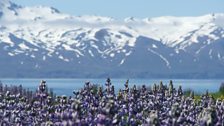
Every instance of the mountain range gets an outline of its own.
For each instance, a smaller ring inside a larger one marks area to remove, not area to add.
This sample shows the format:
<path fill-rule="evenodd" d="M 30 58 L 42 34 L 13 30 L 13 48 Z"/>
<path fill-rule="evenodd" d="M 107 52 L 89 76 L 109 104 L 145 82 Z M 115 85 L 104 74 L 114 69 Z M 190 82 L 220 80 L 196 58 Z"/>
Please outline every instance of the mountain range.
<path fill-rule="evenodd" d="M 41 6 L 27 7 L 18 5 L 8 0 L 0 0 L 0 77 L 5 78 L 40 78 L 38 77 L 54 78 L 58 77 L 63 78 L 99 78 L 103 77 L 126 78 L 224 78 L 224 13 L 209 14 L 196 17 L 181 17 L 167 16 L 141 19 L 132 17 L 121 20 L 110 17 L 104 17 L 92 15 L 74 16 L 63 13 L 52 7 Z"/>

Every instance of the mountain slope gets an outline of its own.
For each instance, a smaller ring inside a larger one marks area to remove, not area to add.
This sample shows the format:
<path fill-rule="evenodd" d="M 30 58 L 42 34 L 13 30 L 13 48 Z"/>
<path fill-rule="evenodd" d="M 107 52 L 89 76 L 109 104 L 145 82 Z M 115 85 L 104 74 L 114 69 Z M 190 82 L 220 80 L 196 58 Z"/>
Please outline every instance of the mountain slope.
<path fill-rule="evenodd" d="M 42 6 L 32 7 L 23 7 L 15 4 L 7 0 L 0 0 L 0 69 L 1 67 L 0 77 L 109 77 L 138 77 L 165 78 L 169 77 L 182 78 L 218 78 L 223 77 L 224 73 L 224 14 L 210 14 L 198 17 L 172 17 L 170 16 L 153 18 L 137 19 L 132 17 L 127 18 L 123 21 L 108 17 L 92 16 L 73 16 L 62 13 L 55 8 Z"/>

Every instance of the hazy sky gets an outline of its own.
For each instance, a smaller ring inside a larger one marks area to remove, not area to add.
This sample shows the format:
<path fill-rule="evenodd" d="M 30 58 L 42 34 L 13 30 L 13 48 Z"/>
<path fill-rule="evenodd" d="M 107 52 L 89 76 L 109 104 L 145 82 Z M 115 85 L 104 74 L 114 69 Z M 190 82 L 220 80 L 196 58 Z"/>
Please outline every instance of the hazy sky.
<path fill-rule="evenodd" d="M 64 13 L 68 13 L 74 15 L 93 15 L 108 16 L 120 19 L 127 17 L 135 17 L 142 18 L 146 17 L 167 16 L 195 16 L 202 15 L 210 13 L 220 13 L 224 12 L 224 0 L 10 0 L 16 3 L 25 6 L 29 6 L 42 5 L 55 7 L 59 10 Z"/>

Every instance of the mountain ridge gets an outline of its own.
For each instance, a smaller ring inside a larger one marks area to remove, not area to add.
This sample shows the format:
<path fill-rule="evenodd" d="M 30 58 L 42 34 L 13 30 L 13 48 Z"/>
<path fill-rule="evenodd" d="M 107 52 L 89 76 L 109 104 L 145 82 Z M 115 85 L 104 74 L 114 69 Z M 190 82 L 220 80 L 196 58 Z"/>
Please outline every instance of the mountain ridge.
<path fill-rule="evenodd" d="M 54 8 L 41 6 L 33 7 L 24 7 L 15 4 L 7 0 L 2 0 L 0 4 L 0 66 L 2 70 L 0 73 L 0 77 L 94 77 L 116 77 L 151 78 L 208 78 L 222 78 L 224 74 L 224 47 L 223 43 L 224 39 L 224 13 L 212 14 L 196 17 L 179 17 L 167 16 L 152 18 L 138 19 L 133 17 L 127 18 L 122 21 L 110 17 L 92 16 L 73 16 L 65 14 Z"/>

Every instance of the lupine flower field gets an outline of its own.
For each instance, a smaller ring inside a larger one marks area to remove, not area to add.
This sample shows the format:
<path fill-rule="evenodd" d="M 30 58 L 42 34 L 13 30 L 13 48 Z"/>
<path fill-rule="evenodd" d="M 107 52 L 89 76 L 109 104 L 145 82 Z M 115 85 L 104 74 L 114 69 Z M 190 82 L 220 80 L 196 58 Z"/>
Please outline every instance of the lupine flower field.
<path fill-rule="evenodd" d="M 161 82 L 160 84 L 155 84 L 150 88 L 145 85 L 141 87 L 129 87 L 129 82 L 127 79 L 123 89 L 119 89 L 119 92 L 115 92 L 115 88 L 111 82 L 111 81 L 108 77 L 104 87 L 99 86 L 86 81 L 82 89 L 73 92 L 73 96 L 56 96 L 51 89 L 49 92 L 46 81 L 42 81 L 36 91 L 30 91 L 20 86 L 9 86 L 0 83 L 0 125 L 3 126 L 105 126 L 118 125 L 123 126 L 127 126 L 131 125 L 135 126 L 139 125 L 148 126 L 213 126 L 224 126 L 224 101 L 223 97 L 215 97 L 208 92 L 208 91 L 201 95 L 197 95 L 192 91 L 187 95 L 180 85 L 178 89 L 174 89 L 172 80 L 167 86 Z M 222 84 L 220 88 L 221 94 L 224 90 L 224 84 Z"/>

